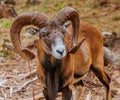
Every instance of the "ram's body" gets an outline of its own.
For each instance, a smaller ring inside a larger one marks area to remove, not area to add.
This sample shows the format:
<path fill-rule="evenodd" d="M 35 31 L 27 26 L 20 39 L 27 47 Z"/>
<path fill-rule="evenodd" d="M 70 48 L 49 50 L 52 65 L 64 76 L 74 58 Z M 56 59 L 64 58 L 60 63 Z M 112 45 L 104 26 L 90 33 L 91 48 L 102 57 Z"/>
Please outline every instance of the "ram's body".
<path fill-rule="evenodd" d="M 103 49 L 103 40 L 102 36 L 99 31 L 96 30 L 92 25 L 80 23 L 79 25 L 79 15 L 75 9 L 68 7 L 66 7 L 59 12 L 53 20 L 50 20 L 40 13 L 24 13 L 19 16 L 18 16 L 12 25 L 11 32 L 11 39 L 14 46 L 16 50 L 21 56 L 27 60 L 33 59 L 34 55 L 31 51 L 26 48 L 22 48 L 20 41 L 19 35 L 21 30 L 24 26 L 32 24 L 38 26 L 40 29 L 39 33 L 39 37 L 37 49 L 37 72 L 38 78 L 44 88 L 43 92 L 46 99 L 47 100 L 55 100 L 57 92 L 62 92 L 62 99 L 65 100 L 70 100 L 72 95 L 72 86 L 75 86 L 76 90 L 76 92 L 74 96 L 73 97 L 74 100 L 80 100 L 81 89 L 84 85 L 82 81 L 83 77 L 91 68 L 95 74 L 103 84 L 105 86 L 106 90 L 106 100 L 110 100 L 110 80 L 109 76 L 105 73 L 103 54 L 104 56 Z M 69 26 L 66 31 L 62 25 L 68 20 L 71 20 L 73 26 Z"/>
<path fill-rule="evenodd" d="M 86 38 L 84 42 L 82 43 L 80 47 L 74 55 L 67 53 L 66 57 L 62 59 L 61 64 L 62 62 L 61 68 L 59 69 L 59 65 L 57 66 L 59 71 L 57 74 L 56 73 L 57 71 L 54 72 L 55 69 L 54 68 L 49 70 L 47 74 L 49 74 L 47 75 L 53 74 L 47 82 L 53 86 L 54 89 L 55 87 L 55 82 L 59 81 L 58 80 L 58 79 L 62 79 L 57 84 L 59 87 L 59 91 L 64 87 L 69 86 L 70 84 L 70 87 L 73 83 L 75 84 L 79 83 L 83 78 L 86 73 L 91 69 L 93 69 L 95 74 L 99 75 L 98 77 L 104 78 L 103 80 L 107 82 L 104 84 L 106 84 L 110 82 L 110 80 L 104 71 L 104 67 L 103 52 L 103 38 L 99 31 L 91 25 L 83 23 L 82 24 L 81 22 L 80 27 L 79 39 L 83 37 L 85 37 Z M 37 74 L 40 81 L 44 86 L 46 83 L 46 77 L 49 77 L 45 75 L 47 71 L 43 68 L 43 66 L 41 63 L 44 56 L 44 50 L 43 50 L 41 45 L 42 41 L 40 40 L 39 39 L 38 48 L 38 52 L 37 69 Z M 68 48 L 70 44 L 70 40 L 72 29 L 71 25 L 69 28 L 68 26 L 67 32 L 68 32 L 65 39 L 67 48 Z M 50 59 L 49 59 L 51 63 L 55 61 L 56 60 L 54 57 L 50 56 Z M 79 95 L 78 93 L 79 97 L 76 98 L 81 98 L 80 97 L 80 93 Z M 45 59 L 49 58 L 49 56 L 46 58 Z M 101 74 L 99 73 L 104 72 Z M 61 74 L 57 75 L 59 73 Z M 52 91 L 54 90 L 53 88 Z M 52 67 L 51 65 L 50 67 Z M 103 79 L 99 79 L 101 80 Z M 75 99 L 77 100 L 79 99 Z"/>
<path fill-rule="evenodd" d="M 103 65 L 104 67 L 103 52 L 103 40 L 102 36 L 98 30 L 91 25 L 83 23 L 81 23 L 80 26 L 79 40 L 81 37 L 85 37 L 85 41 L 82 43 L 79 49 L 75 54 L 74 57 L 75 61 L 74 64 L 75 62 L 74 66 L 75 74 L 80 75 L 78 76 L 82 76 L 87 73 L 90 68 L 91 67 L 93 67 L 90 65 L 93 65 L 97 67 L 98 66 L 102 66 L 100 67 L 104 68 Z M 71 27 L 67 29 L 71 31 L 69 32 L 73 32 L 71 30 Z"/>

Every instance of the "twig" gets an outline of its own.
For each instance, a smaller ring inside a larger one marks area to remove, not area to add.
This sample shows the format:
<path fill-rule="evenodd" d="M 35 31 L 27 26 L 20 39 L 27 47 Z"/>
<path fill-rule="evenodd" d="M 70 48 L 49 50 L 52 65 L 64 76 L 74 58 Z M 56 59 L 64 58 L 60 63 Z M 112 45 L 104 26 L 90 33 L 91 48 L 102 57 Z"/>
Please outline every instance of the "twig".
<path fill-rule="evenodd" d="M 36 81 L 37 79 L 37 77 L 36 77 L 31 80 L 26 81 L 25 83 L 16 90 L 13 91 L 13 93 L 15 93 L 19 91 L 25 87 L 32 82 Z"/>
<path fill-rule="evenodd" d="M 10 97 L 12 97 L 13 91 L 13 87 L 11 87 L 10 90 Z"/>
<path fill-rule="evenodd" d="M 119 60 L 118 62 L 119 58 L 114 52 L 112 52 L 109 48 L 105 47 L 104 48 L 104 52 L 105 60 L 111 64 L 118 65 L 119 65 Z"/>
<path fill-rule="evenodd" d="M 3 72 L 0 76 L 1 79 L 4 75 L 5 77 L 6 72 Z"/>
<path fill-rule="evenodd" d="M 85 100 L 91 100 L 91 91 L 89 91 L 89 93 L 87 95 Z"/>
<path fill-rule="evenodd" d="M 112 81 L 113 79 L 116 83 L 117 84 L 120 86 L 120 71 L 118 70 L 116 71 L 114 71 L 112 77 Z"/>
<path fill-rule="evenodd" d="M 0 85 L 1 88 L 9 88 L 10 92 L 10 97 L 12 97 L 13 91 L 13 89 L 18 87 L 20 86 L 10 86 Z M 6 100 L 5 98 L 4 100 Z M 6 95 L 7 95 L 7 94 L 6 93 Z M 0 98 L 0 100 L 1 100 L 1 99 Z"/>
<path fill-rule="evenodd" d="M 20 86 L 12 86 L 0 85 L 0 87 L 5 88 L 10 88 L 8 89 L 13 88 L 18 88 Z"/>
<path fill-rule="evenodd" d="M 8 81 L 7 80 L 3 80 L 1 82 L 0 80 L 0 85 L 1 87 L 3 83 L 4 85 L 4 83 Z"/>
<path fill-rule="evenodd" d="M 7 76 L 3 76 L 8 79 L 11 78 L 17 78 L 17 76 L 11 75 L 5 75 Z"/>
<path fill-rule="evenodd" d="M 6 49 L 11 50 L 15 52 L 16 52 L 16 51 L 11 43 L 9 43 L 3 42 L 3 47 L 8 48 Z"/>
<path fill-rule="evenodd" d="M 7 96 L 3 89 L 1 89 L 1 92 L 4 97 L 4 100 L 6 100 Z"/>
<path fill-rule="evenodd" d="M 31 62 L 27 61 L 29 70 L 30 70 L 30 76 L 32 82 L 32 76 L 31 72 L 30 63 Z M 35 100 L 35 96 L 34 89 L 34 85 L 32 83 L 32 88 L 33 100 Z"/>
<path fill-rule="evenodd" d="M 4 98 L 0 97 L 0 100 L 4 100 Z"/>
<path fill-rule="evenodd" d="M 5 69 L 5 65 L 1 62 L 0 63 L 0 67 L 3 68 L 3 72 L 4 73 L 0 73 L 1 74 L 0 77 L 0 78 L 4 76 L 6 73 Z"/>
<path fill-rule="evenodd" d="M 27 78 L 29 78 L 32 74 L 32 77 L 35 73 L 36 75 L 36 69 L 32 71 L 30 72 L 32 73 L 29 72 L 24 75 L 20 80 Z"/>
<path fill-rule="evenodd" d="M 112 81 L 113 79 L 116 83 L 116 84 L 120 86 L 120 80 L 117 80 L 115 76 L 113 78 L 112 76 Z"/>
<path fill-rule="evenodd" d="M 44 99 L 43 93 L 41 93 L 36 95 L 35 96 L 35 100 L 44 100 L 45 98 Z M 57 97 L 61 96 L 63 94 L 61 93 L 57 93 Z M 28 100 L 34 100 L 31 98 L 27 98 L 27 99 Z M 21 99 L 22 100 L 26 100 L 26 99 Z"/>
<path fill-rule="evenodd" d="M 44 98 L 43 93 L 42 93 L 35 95 L 35 100 L 43 100 Z M 33 100 L 33 98 L 27 98 L 27 99 L 28 100 Z M 26 99 L 21 99 L 22 100 L 26 100 Z"/>

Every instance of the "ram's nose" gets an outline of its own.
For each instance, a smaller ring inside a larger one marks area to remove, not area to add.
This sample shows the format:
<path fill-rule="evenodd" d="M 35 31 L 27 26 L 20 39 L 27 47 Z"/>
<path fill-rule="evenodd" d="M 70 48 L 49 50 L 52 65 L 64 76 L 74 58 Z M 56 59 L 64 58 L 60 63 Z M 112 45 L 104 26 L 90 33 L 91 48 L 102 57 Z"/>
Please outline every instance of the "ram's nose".
<path fill-rule="evenodd" d="M 64 50 L 65 49 L 60 49 L 62 50 L 56 50 L 56 52 L 60 54 L 62 57 Z"/>

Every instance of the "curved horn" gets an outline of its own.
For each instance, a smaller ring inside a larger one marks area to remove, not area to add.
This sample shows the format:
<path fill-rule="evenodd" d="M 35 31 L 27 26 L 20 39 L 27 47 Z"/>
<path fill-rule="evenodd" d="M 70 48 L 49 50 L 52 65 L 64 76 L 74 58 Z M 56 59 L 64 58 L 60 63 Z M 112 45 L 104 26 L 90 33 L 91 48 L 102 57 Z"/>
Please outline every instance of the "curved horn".
<path fill-rule="evenodd" d="M 63 25 L 66 21 L 71 20 L 73 29 L 73 34 L 71 43 L 70 48 L 71 48 L 75 45 L 76 45 L 78 41 L 79 29 L 80 24 L 79 15 L 77 11 L 73 8 L 69 7 L 66 7 L 64 8 L 60 11 L 59 11 L 54 20 L 58 23 L 58 24 Z"/>
<path fill-rule="evenodd" d="M 48 21 L 48 18 L 44 15 L 38 12 L 25 12 L 21 14 L 20 14 L 14 21 L 11 27 L 10 34 L 12 43 L 18 53 L 26 60 L 30 60 L 34 58 L 35 56 L 29 49 L 25 48 L 22 47 L 20 39 L 20 33 L 22 28 L 27 25 L 34 25 L 40 28 L 41 28 L 47 25 Z"/>

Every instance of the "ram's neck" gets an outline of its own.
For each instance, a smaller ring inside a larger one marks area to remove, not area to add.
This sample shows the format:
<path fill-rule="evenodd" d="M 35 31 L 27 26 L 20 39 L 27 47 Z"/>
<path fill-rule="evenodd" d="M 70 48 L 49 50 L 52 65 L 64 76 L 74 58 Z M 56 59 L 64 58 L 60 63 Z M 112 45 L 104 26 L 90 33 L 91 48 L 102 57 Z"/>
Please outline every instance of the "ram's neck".
<path fill-rule="evenodd" d="M 60 76 L 61 71 L 62 61 L 54 58 L 50 55 L 44 54 L 41 60 L 41 64 L 44 70 L 45 79 L 45 83 L 47 88 L 46 88 L 45 92 L 47 92 L 48 96 L 50 99 L 48 100 L 55 100 L 56 95 L 59 90 L 60 90 L 61 84 L 61 74 Z"/>
<path fill-rule="evenodd" d="M 41 63 L 45 70 L 48 71 L 54 71 L 52 70 L 56 71 L 54 70 L 61 68 L 62 64 L 62 61 L 57 59 L 56 59 L 50 55 L 44 54 L 44 55 L 41 60 Z"/>

